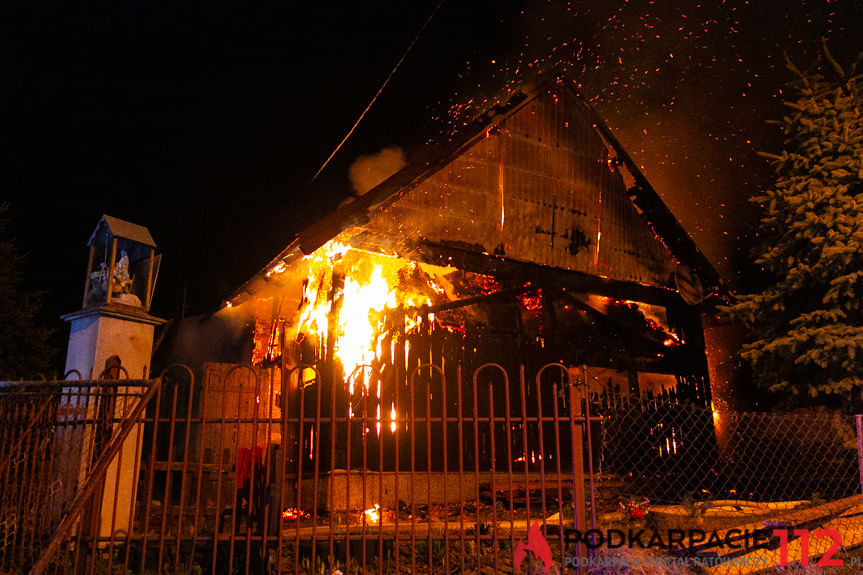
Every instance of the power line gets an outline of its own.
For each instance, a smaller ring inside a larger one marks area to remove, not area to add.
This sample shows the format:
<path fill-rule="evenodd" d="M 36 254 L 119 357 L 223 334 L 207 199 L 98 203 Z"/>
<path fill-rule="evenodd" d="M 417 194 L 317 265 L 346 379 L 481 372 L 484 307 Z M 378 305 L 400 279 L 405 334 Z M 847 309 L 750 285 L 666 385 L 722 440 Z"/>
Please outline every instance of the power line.
<path fill-rule="evenodd" d="M 379 96 L 388 84 L 414 46 L 445 0 L 440 0 L 423 24 L 409 45 L 376 93 L 348 132 L 325 161 L 315 173 L 311 179 L 309 185 L 313 183 L 340 149 L 350 137 Z"/>

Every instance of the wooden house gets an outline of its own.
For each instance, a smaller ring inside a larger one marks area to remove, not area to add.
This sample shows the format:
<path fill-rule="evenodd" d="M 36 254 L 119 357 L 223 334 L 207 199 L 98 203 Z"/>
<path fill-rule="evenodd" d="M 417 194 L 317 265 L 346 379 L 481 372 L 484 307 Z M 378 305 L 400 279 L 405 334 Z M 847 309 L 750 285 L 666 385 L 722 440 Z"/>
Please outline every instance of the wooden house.
<path fill-rule="evenodd" d="M 428 147 L 385 181 L 309 226 L 225 304 L 254 310 L 254 346 L 250 360 L 274 405 L 266 414 L 250 402 L 261 418 L 280 418 L 285 423 L 268 440 L 284 447 L 286 468 L 301 479 L 339 470 L 386 471 L 451 471 L 459 465 L 482 472 L 524 464 L 529 472 L 553 461 L 568 467 L 575 456 L 560 444 L 574 443 L 569 427 L 544 428 L 543 417 L 554 414 L 553 423 L 582 413 L 586 397 L 596 410 L 657 398 L 710 406 L 711 396 L 699 304 L 727 295 L 721 279 L 617 140 L 571 82 L 562 80 L 525 88 L 473 119 L 443 142 Z"/>

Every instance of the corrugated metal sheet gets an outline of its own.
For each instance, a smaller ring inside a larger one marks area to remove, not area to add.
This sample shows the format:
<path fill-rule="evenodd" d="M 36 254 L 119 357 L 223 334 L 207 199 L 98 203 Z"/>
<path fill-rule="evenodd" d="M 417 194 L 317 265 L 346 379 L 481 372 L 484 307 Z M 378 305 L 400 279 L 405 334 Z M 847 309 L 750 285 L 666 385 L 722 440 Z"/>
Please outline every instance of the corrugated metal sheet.
<path fill-rule="evenodd" d="M 368 228 L 412 238 L 473 244 L 488 252 L 500 253 L 514 259 L 653 285 L 666 285 L 673 263 L 672 256 L 631 204 L 621 174 L 609 164 L 607 148 L 583 115 L 580 104 L 569 91 L 549 92 L 540 95 L 426 181 L 405 194 L 385 210 L 371 218 Z"/>

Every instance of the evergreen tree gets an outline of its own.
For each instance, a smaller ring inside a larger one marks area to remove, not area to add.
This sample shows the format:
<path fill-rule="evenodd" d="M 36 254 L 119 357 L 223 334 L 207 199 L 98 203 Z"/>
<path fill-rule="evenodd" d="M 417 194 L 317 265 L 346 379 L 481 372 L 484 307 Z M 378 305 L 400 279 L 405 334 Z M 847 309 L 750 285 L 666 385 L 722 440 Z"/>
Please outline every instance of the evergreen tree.
<path fill-rule="evenodd" d="M 785 138 L 783 151 L 778 155 L 766 154 L 777 175 L 775 187 L 751 199 L 764 208 L 763 227 L 766 243 L 755 261 L 773 278 L 768 287 L 759 293 L 743 295 L 728 310 L 750 327 L 751 341 L 744 345 L 740 355 L 750 363 L 756 383 L 773 391 L 782 392 L 792 402 L 810 397 L 863 391 L 863 195 L 863 118 L 860 103 L 860 77 L 855 77 L 852 67 L 847 74 L 831 56 L 825 44 L 820 61 L 810 70 L 802 73 L 788 60 L 788 68 L 797 76 L 793 86 L 796 99 L 786 103 L 790 111 L 781 123 Z"/>
<path fill-rule="evenodd" d="M 41 294 L 23 289 L 20 284 L 19 269 L 22 257 L 20 251 L 12 240 L 7 237 L 5 214 L 8 210 L 8 204 L 0 204 L 0 381 L 18 378 L 35 378 L 39 373 L 46 374 L 50 371 L 51 361 L 55 353 L 48 341 L 53 331 L 39 325 L 37 318 Z"/>

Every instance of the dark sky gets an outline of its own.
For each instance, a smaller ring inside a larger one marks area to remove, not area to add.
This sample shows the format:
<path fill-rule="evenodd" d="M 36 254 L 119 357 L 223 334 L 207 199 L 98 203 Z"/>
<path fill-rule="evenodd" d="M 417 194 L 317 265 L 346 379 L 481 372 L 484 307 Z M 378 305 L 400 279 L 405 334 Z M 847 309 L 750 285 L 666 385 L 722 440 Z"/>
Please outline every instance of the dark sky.
<path fill-rule="evenodd" d="M 149 226 L 165 257 L 153 309 L 165 318 L 179 315 L 184 285 L 190 314 L 213 311 L 221 300 L 281 250 L 303 226 L 334 207 L 348 193 L 347 166 L 356 156 L 394 143 L 410 151 L 458 126 L 459 122 L 538 70 L 561 71 L 578 80 L 703 250 L 737 284 L 740 268 L 735 265 L 754 234 L 754 213 L 744 200 L 770 177 L 754 150 L 776 150 L 781 142 L 765 120 L 782 115 L 779 91 L 790 77 L 781 63 L 784 49 L 802 65 L 812 61 L 824 34 L 841 61 L 863 49 L 863 4 L 856 0 L 802 1 L 651 2 L 444 2 L 398 73 L 344 149 L 310 189 L 309 179 L 351 126 L 438 2 L 292 3 L 252 2 L 222 8 L 210 4 L 125 2 L 43 5 L 22 1 L 2 8 L 0 112 L 0 199 L 12 202 L 11 219 L 20 246 L 31 254 L 24 271 L 27 286 L 48 290 L 44 316 L 50 320 L 79 306 L 86 258 L 85 242 L 102 212 Z"/>

